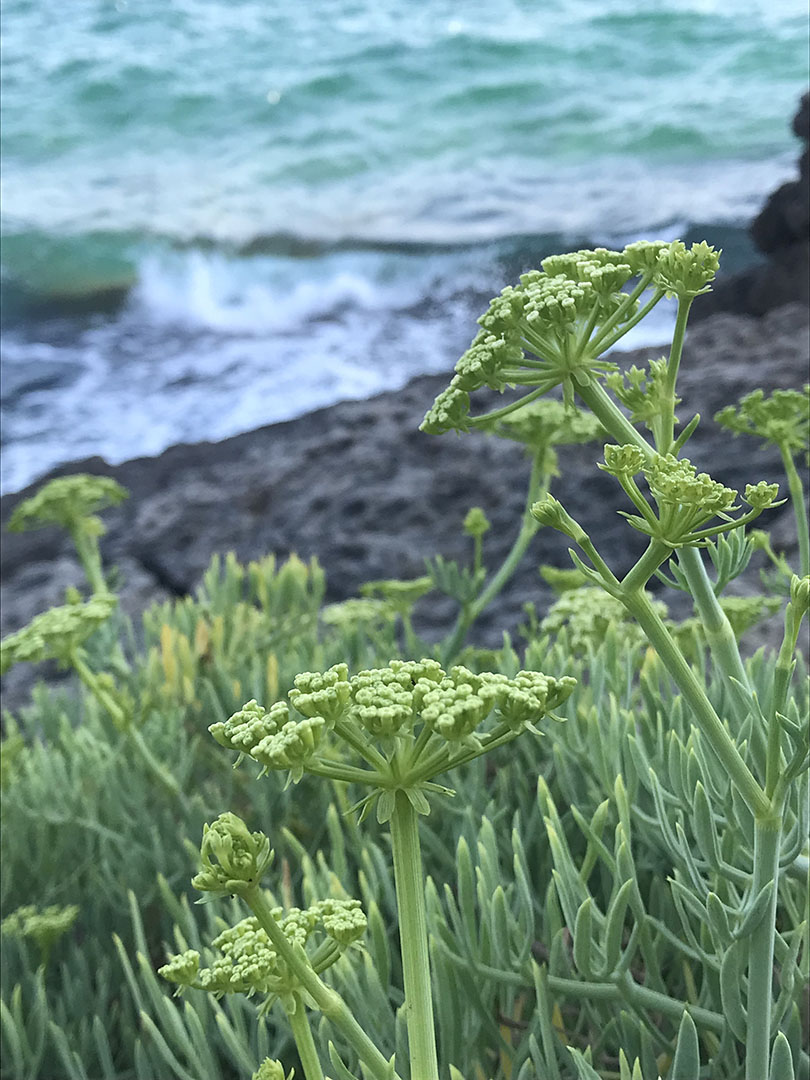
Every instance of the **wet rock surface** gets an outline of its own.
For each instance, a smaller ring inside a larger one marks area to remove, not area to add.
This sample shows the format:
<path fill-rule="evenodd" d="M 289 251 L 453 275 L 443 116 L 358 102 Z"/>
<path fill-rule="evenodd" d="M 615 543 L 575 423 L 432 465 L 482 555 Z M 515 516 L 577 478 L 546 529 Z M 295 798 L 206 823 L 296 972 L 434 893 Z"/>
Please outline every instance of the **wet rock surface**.
<path fill-rule="evenodd" d="M 704 304 L 695 306 L 695 317 L 700 320 L 720 311 L 751 314 L 759 316 L 789 302 L 810 303 L 810 93 L 804 95 L 792 124 L 793 133 L 805 143 L 798 162 L 798 177 L 782 185 L 770 195 L 764 206 L 749 228 L 749 233 L 758 250 L 765 256 L 764 260 L 729 278 L 721 279 Z"/>
<path fill-rule="evenodd" d="M 219 442 L 174 446 L 157 457 L 137 459 L 112 468 L 98 457 L 64 466 L 49 476 L 82 471 L 112 476 L 131 492 L 129 500 L 103 514 L 109 530 L 101 543 L 105 564 L 119 567 L 124 609 L 135 618 L 152 601 L 193 591 L 214 553 L 232 550 L 244 561 L 271 552 L 318 557 L 326 571 L 330 601 L 350 597 L 367 579 L 420 576 L 426 557 L 468 558 L 471 543 L 460 527 L 470 505 L 482 506 L 493 525 L 485 540 L 485 557 L 493 568 L 501 563 L 519 527 L 528 476 L 528 462 L 520 445 L 480 435 L 430 437 L 417 429 L 426 410 L 449 379 L 449 375 L 416 378 L 402 390 L 335 406 Z M 698 324 L 689 332 L 681 368 L 679 417 L 683 424 L 697 411 L 703 418 L 688 448 L 695 465 L 738 490 L 749 482 L 783 480 L 778 451 L 743 437 L 735 439 L 712 422 L 714 412 L 753 389 L 800 386 L 808 377 L 808 310 L 794 303 L 759 318 L 721 314 Z M 66 585 L 82 581 L 68 538 L 53 529 L 15 535 L 4 530 L 13 508 L 39 484 L 1 500 L 2 634 L 13 631 L 49 605 L 62 601 Z M 552 491 L 590 532 L 617 574 L 625 572 L 643 549 L 644 540 L 615 511 L 624 507 L 622 492 L 609 476 L 595 468 L 602 447 L 595 444 L 560 449 L 561 474 Z M 541 562 L 569 566 L 566 539 L 548 529 L 538 532 L 522 565 L 474 633 L 476 644 L 499 645 L 503 629 L 513 632 L 523 619 L 522 604 L 533 599 L 542 613 L 551 598 L 536 571 Z M 431 638 L 448 628 L 453 615 L 452 603 L 427 597 L 418 608 L 418 628 Z M 763 525 L 776 526 L 782 546 L 794 549 L 795 533 L 787 506 L 773 513 Z M 31 680 L 22 670 L 7 683 L 7 706 L 14 704 Z M 644 349 L 622 356 L 622 367 L 659 355 L 661 349 Z M 475 412 L 503 400 L 476 394 Z"/>

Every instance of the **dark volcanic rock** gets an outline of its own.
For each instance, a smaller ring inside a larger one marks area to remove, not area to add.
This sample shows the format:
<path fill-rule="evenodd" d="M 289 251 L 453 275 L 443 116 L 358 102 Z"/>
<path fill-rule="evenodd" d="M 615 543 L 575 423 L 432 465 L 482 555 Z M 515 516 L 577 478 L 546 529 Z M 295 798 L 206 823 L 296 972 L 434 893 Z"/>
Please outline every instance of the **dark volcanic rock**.
<path fill-rule="evenodd" d="M 425 411 L 449 376 L 417 377 L 406 388 L 363 401 L 345 402 L 299 418 L 215 443 L 174 446 L 155 458 L 141 458 L 112 468 L 98 457 L 64 466 L 50 476 L 82 471 L 113 476 L 131 492 L 130 500 L 104 514 L 109 530 L 101 545 L 106 563 L 120 566 L 125 609 L 135 615 L 152 600 L 193 590 L 214 553 L 232 550 L 243 560 L 270 552 L 317 556 L 326 569 L 330 600 L 352 596 L 366 579 L 419 576 L 426 556 L 468 557 L 469 541 L 460 531 L 468 507 L 482 505 L 493 525 L 484 545 L 489 563 L 498 566 L 519 527 L 529 466 L 519 446 L 481 435 L 432 437 L 417 431 Z M 685 423 L 698 410 L 704 417 L 689 447 L 693 462 L 736 489 L 760 479 L 783 481 L 778 452 L 746 438 L 735 439 L 712 423 L 712 413 L 755 388 L 799 386 L 808 376 L 808 311 L 793 304 L 759 318 L 718 315 L 696 326 L 688 335 L 682 366 L 680 420 Z M 54 529 L 24 534 L 4 533 L 0 565 L 3 580 L 2 633 L 14 630 L 50 604 L 60 601 L 66 585 L 81 578 L 67 539 Z M 555 493 L 594 537 L 617 573 L 625 572 L 643 548 L 643 540 L 614 511 L 624 505 L 614 481 L 594 467 L 601 450 L 595 445 L 564 448 Z M 548 529 L 537 534 L 523 565 L 475 632 L 479 644 L 499 644 L 502 629 L 513 631 L 522 619 L 522 604 L 532 598 L 542 611 L 549 599 L 536 573 L 539 562 L 568 565 L 565 539 Z M 421 607 L 420 629 L 433 637 L 446 629 L 453 610 L 447 603 L 426 600 Z M 0 519 L 4 526 L 15 505 L 38 485 L 0 501 Z M 649 349 L 626 355 L 622 363 L 641 363 L 661 350 Z M 766 526 L 781 518 L 787 537 L 793 534 L 785 510 L 774 513 Z M 8 705 L 18 696 L 10 686 Z"/>
<path fill-rule="evenodd" d="M 695 307 L 695 318 L 700 319 L 721 311 L 760 315 L 786 303 L 810 303 L 810 179 L 808 172 L 810 129 L 810 94 L 805 94 L 793 122 L 793 131 L 806 144 L 799 160 L 799 177 L 784 184 L 770 195 L 765 205 L 748 229 L 758 249 L 767 256 L 766 260 L 726 279 L 720 279 L 704 304 Z"/>

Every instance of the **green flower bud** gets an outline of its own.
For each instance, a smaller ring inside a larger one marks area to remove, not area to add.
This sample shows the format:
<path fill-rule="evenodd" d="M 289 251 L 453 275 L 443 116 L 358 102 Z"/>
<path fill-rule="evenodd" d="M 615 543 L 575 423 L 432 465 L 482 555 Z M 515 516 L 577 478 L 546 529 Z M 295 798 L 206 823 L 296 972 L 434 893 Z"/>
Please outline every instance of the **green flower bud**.
<path fill-rule="evenodd" d="M 710 283 L 714 278 L 719 267 L 719 253 L 705 242 L 694 243 L 688 251 L 682 241 L 674 241 L 660 252 L 658 256 L 654 278 L 656 285 L 665 290 L 667 297 L 690 298 L 710 291 Z"/>
<path fill-rule="evenodd" d="M 333 722 L 344 714 L 350 695 L 350 689 L 348 681 L 348 666 L 344 663 L 339 663 L 324 673 L 305 672 L 295 677 L 295 688 L 290 691 L 288 696 L 291 703 L 299 712 L 308 717 L 321 717 L 329 722 Z"/>
<path fill-rule="evenodd" d="M 791 579 L 790 588 L 790 602 L 795 608 L 797 613 L 802 617 L 807 616 L 810 612 L 810 575 L 800 577 L 794 574 Z"/>
<path fill-rule="evenodd" d="M 37 662 L 47 659 L 57 659 L 64 663 L 68 661 L 71 651 L 85 640 L 103 623 L 110 617 L 117 603 L 116 598 L 110 594 L 97 594 L 84 603 L 66 605 L 52 608 L 35 617 L 27 626 L 5 638 L 0 645 L 0 675 L 17 662 Z"/>
<path fill-rule="evenodd" d="M 180 954 L 171 957 L 167 964 L 158 969 L 158 974 L 165 979 L 181 987 L 191 986 L 196 980 L 200 969 L 200 953 L 194 950 L 188 950 Z"/>
<path fill-rule="evenodd" d="M 278 732 L 289 720 L 289 708 L 285 702 L 276 702 L 268 712 L 254 700 L 246 703 L 241 710 L 231 716 L 225 723 L 219 722 L 209 726 L 209 731 L 215 740 L 223 747 L 249 755 L 254 747 L 265 738 Z"/>
<path fill-rule="evenodd" d="M 317 903 L 315 906 L 326 934 L 342 946 L 346 947 L 361 939 L 365 933 L 368 922 L 358 899 L 327 899 Z"/>
<path fill-rule="evenodd" d="M 407 611 L 424 595 L 434 587 L 429 576 L 423 576 L 412 580 L 401 580 L 393 579 L 367 582 L 362 585 L 360 591 L 363 596 L 372 596 L 378 594 L 387 601 L 395 611 Z"/>
<path fill-rule="evenodd" d="M 491 527 L 490 523 L 481 507 L 473 507 L 468 512 L 464 520 L 463 527 L 463 531 L 468 535 L 474 538 L 483 536 Z"/>
<path fill-rule="evenodd" d="M 421 695 L 421 719 L 438 734 L 450 742 L 466 740 L 491 711 L 498 695 L 497 684 L 473 673 L 461 666 L 452 667 L 450 675 Z"/>
<path fill-rule="evenodd" d="M 314 755 L 327 728 L 327 724 L 323 717 L 314 716 L 286 722 L 276 733 L 268 735 L 251 749 L 251 757 L 268 769 L 289 769 L 294 783 L 299 782 L 306 768 L 307 761 Z"/>
<path fill-rule="evenodd" d="M 640 448 L 632 445 L 617 446 L 608 444 L 604 448 L 605 464 L 598 463 L 598 467 L 618 477 L 627 476 L 632 476 L 642 471 L 646 460 L 644 453 Z"/>
<path fill-rule="evenodd" d="M 461 387 L 454 376 L 449 387 L 438 395 L 433 404 L 426 414 L 420 426 L 421 431 L 431 434 L 440 434 L 453 430 L 464 432 L 469 431 L 469 414 L 470 404 L 469 393 Z"/>
<path fill-rule="evenodd" d="M 737 495 L 737 491 L 725 487 L 705 473 L 697 474 L 695 468 L 688 459 L 677 459 L 672 454 L 657 456 L 644 470 L 650 489 L 659 504 L 679 505 L 698 509 L 702 512 L 700 517 L 704 520 L 731 509 Z"/>
<path fill-rule="evenodd" d="M 212 825 L 204 825 L 201 852 L 202 869 L 192 880 L 192 886 L 200 891 L 224 894 L 238 894 L 258 885 L 263 875 L 272 862 L 274 855 L 268 838 L 261 832 L 250 833 L 243 820 L 229 812 L 220 815 Z"/>
<path fill-rule="evenodd" d="M 483 330 L 477 334 L 470 347 L 462 356 L 456 364 L 456 375 L 453 381 L 462 390 L 470 392 L 486 386 L 494 390 L 502 391 L 508 384 L 502 373 L 504 368 L 521 363 L 524 351 L 517 345 L 504 338 Z"/>
<path fill-rule="evenodd" d="M 659 254 L 670 246 L 667 242 L 657 241 L 637 241 L 626 246 L 621 256 L 631 268 L 634 275 L 637 276 L 654 271 L 657 267 Z"/>
<path fill-rule="evenodd" d="M 567 676 L 559 680 L 539 672 L 521 671 L 512 679 L 493 681 L 493 686 L 497 692 L 497 706 L 501 719 L 512 728 L 519 730 L 525 727 L 535 730 L 534 723 L 542 719 L 545 714 L 558 706 L 572 693 L 577 681 Z M 482 676 L 494 680 L 496 676 Z"/>
<path fill-rule="evenodd" d="M 295 1070 L 291 1069 L 289 1073 L 285 1074 L 284 1069 L 280 1061 L 266 1058 L 262 1063 L 257 1071 L 253 1073 L 251 1080 L 293 1080 Z"/>
<path fill-rule="evenodd" d="M 759 510 L 765 509 L 772 505 L 778 496 L 779 488 L 778 483 L 769 484 L 764 481 L 761 481 L 755 485 L 747 485 L 743 499 L 747 503 L 753 508 Z"/>
<path fill-rule="evenodd" d="M 533 504 L 530 510 L 531 515 L 542 525 L 553 528 L 575 540 L 582 534 L 582 530 L 566 511 L 560 502 L 549 494 L 543 499 Z"/>
<path fill-rule="evenodd" d="M 36 529 L 49 525 L 58 525 L 71 530 L 81 519 L 89 519 L 95 522 L 97 536 L 103 529 L 99 520 L 90 517 L 99 509 L 119 503 L 128 496 L 128 492 L 110 477 L 77 474 L 52 480 L 39 490 L 34 496 L 18 505 L 10 519 L 8 527 L 13 531 Z"/>

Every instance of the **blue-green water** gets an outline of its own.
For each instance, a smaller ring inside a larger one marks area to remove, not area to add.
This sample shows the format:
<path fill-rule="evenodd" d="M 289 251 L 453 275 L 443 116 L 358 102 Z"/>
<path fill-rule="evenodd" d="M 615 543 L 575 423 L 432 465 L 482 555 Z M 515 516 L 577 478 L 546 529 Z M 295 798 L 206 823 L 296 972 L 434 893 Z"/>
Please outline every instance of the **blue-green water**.
<path fill-rule="evenodd" d="M 470 335 L 474 301 L 556 245 L 744 225 L 769 190 L 792 173 L 798 147 L 788 125 L 807 81 L 808 17 L 804 0 L 697 0 L 493 2 L 314 0 L 286 6 L 248 0 L 3 0 L 3 249 L 5 397 L 3 487 L 15 488 L 58 460 L 98 451 L 115 460 L 160 450 L 171 441 L 218 437 L 346 396 L 375 392 L 420 372 L 449 366 Z"/>

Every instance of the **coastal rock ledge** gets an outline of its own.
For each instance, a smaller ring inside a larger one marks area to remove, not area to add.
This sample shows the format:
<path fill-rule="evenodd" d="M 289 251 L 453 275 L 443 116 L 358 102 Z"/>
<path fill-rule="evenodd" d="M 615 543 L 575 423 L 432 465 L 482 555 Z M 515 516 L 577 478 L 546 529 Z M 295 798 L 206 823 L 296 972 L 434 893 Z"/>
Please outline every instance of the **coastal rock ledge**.
<path fill-rule="evenodd" d="M 420 575 L 427 555 L 468 558 L 469 541 L 460 529 L 469 506 L 481 505 L 494 526 L 485 539 L 485 558 L 495 568 L 505 555 L 520 524 L 529 466 L 520 446 L 482 435 L 429 437 L 417 429 L 426 410 L 448 381 L 449 375 L 416 378 L 403 389 L 360 401 L 351 401 L 215 443 L 173 446 L 155 458 L 139 458 L 114 467 L 97 457 L 59 467 L 45 478 L 81 471 L 114 477 L 132 493 L 125 503 L 104 513 L 109 532 L 101 543 L 105 562 L 120 568 L 123 607 L 134 617 L 154 600 L 192 592 L 214 553 L 232 550 L 244 561 L 270 552 L 317 556 L 326 571 L 330 601 L 353 596 L 365 580 Z M 797 387 L 809 378 L 810 332 L 807 306 L 793 303 L 759 318 L 721 313 L 697 324 L 688 334 L 682 366 L 680 420 L 699 412 L 703 418 L 690 445 L 691 460 L 723 482 L 741 490 L 747 482 L 783 480 L 778 452 L 745 438 L 733 439 L 711 421 L 714 412 L 756 388 Z M 39 483 L 0 500 L 3 635 L 13 631 L 49 605 L 63 602 L 65 587 L 82 579 L 68 539 L 53 529 L 17 535 L 6 531 L 7 520 L 20 500 L 31 495 Z M 623 505 L 616 484 L 593 465 L 602 451 L 594 444 L 566 448 L 553 491 L 594 536 L 616 572 L 625 573 L 642 549 L 642 539 L 614 512 Z M 523 619 L 522 604 L 532 599 L 543 612 L 550 598 L 537 574 L 538 563 L 568 564 L 565 539 L 550 530 L 540 530 L 518 572 L 473 634 L 477 644 L 498 645 L 503 629 L 514 631 Z M 418 628 L 431 637 L 450 625 L 452 605 L 427 597 L 419 610 Z M 775 511 L 764 524 L 774 528 L 778 545 L 794 550 L 795 530 L 788 507 Z M 16 707 L 34 675 L 23 666 L 6 675 L 6 707 Z M 641 364 L 662 351 L 654 348 L 627 353 L 622 362 Z"/>

